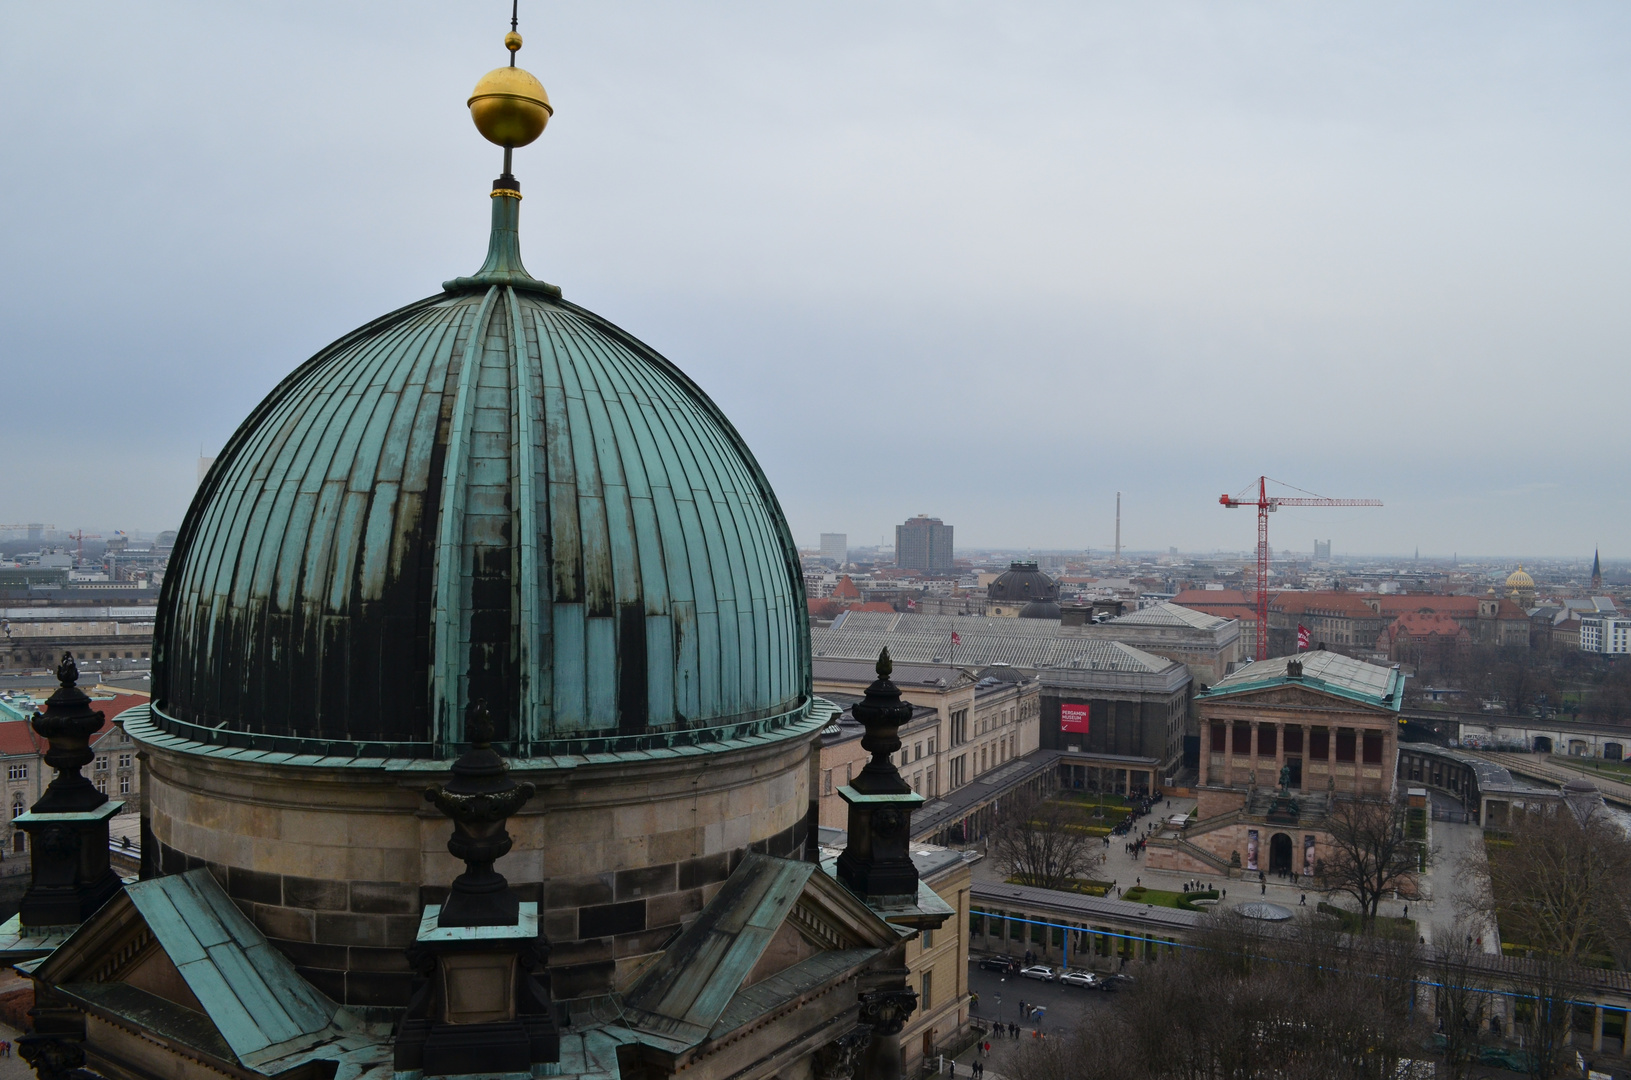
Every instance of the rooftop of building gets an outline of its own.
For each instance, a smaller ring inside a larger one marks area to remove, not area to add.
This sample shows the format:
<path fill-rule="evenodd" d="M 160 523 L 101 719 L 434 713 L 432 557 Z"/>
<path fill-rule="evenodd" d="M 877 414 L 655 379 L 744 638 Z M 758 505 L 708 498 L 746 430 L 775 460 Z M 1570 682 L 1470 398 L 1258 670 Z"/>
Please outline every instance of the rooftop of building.
<path fill-rule="evenodd" d="M 822 746 L 831 746 L 857 739 L 865 735 L 865 727 L 853 716 L 853 706 L 864 698 L 861 694 L 825 693 L 821 697 L 843 710 L 821 731 Z M 911 719 L 901 726 L 904 728 L 938 712 L 934 707 L 913 704 Z"/>
<path fill-rule="evenodd" d="M 1397 666 L 1387 667 L 1358 660 L 1333 652 L 1319 650 L 1264 660 L 1245 665 L 1198 695 L 1202 698 L 1215 699 L 1235 694 L 1288 685 L 1304 686 L 1378 708 L 1399 711 L 1405 677 Z"/>
<path fill-rule="evenodd" d="M 902 688 L 938 687 L 951 688 L 960 681 L 971 683 L 974 679 L 965 669 L 957 665 L 940 663 L 916 663 L 901 659 L 891 647 L 891 658 L 894 663 L 891 680 Z M 816 682 L 839 682 L 869 685 L 878 678 L 876 664 L 881 647 L 869 653 L 845 658 L 825 657 L 818 653 L 813 663 L 813 677 Z M 822 692 L 823 698 L 847 708 L 860 696 Z"/>
<path fill-rule="evenodd" d="M 1467 631 L 1456 619 L 1446 613 L 1427 611 L 1409 611 L 1398 616 L 1390 625 L 1388 631 L 1392 636 L 1408 635 L 1414 637 L 1428 637 L 1432 636 L 1455 637 L 1466 635 Z"/>
<path fill-rule="evenodd" d="M 1131 626 L 1186 627 L 1197 629 L 1210 630 L 1218 628 L 1230 620 L 1220 616 L 1180 605 L 1174 602 L 1162 602 L 1111 620 L 1106 625 L 1114 627 Z"/>
<path fill-rule="evenodd" d="M 958 630 L 959 642 L 951 643 L 950 630 L 922 631 L 870 626 L 852 614 L 830 627 L 812 629 L 811 638 L 817 680 L 823 679 L 823 665 L 844 659 L 869 666 L 885 646 L 897 663 L 897 684 L 903 663 L 956 669 L 963 664 L 978 668 L 999 664 L 1031 670 L 1084 668 L 1131 672 L 1157 672 L 1171 667 L 1174 662 L 1112 640 L 1060 635 L 1057 624 L 1047 624 L 1052 632 L 1009 632 L 1007 627 Z M 999 619 L 969 619 L 981 623 L 1042 623 L 1038 620 Z M 946 616 L 897 616 L 903 618 L 961 620 L 966 617 Z"/>

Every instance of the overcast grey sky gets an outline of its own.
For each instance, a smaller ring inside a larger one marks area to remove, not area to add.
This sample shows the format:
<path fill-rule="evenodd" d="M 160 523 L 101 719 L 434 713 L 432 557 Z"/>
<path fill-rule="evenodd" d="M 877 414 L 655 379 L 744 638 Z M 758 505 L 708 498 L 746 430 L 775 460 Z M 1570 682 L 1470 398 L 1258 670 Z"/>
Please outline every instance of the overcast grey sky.
<path fill-rule="evenodd" d="M 1109 546 L 1115 491 L 1124 490 L 1124 542 L 1131 547 L 1249 548 L 1252 518 L 1215 504 L 1262 472 L 1329 495 L 1382 497 L 1383 510 L 1287 510 L 1271 522 L 1276 549 L 1333 536 L 1337 551 L 1631 555 L 1626 399 L 1631 296 L 1631 8 L 1621 4 L 550 3 L 522 0 L 522 64 L 541 77 L 558 110 L 545 136 L 516 155 L 528 269 L 658 348 L 709 391 L 757 452 L 802 543 L 829 529 L 868 543 L 917 511 L 953 522 L 960 545 Z M 498 153 L 473 130 L 463 101 L 479 75 L 502 62 L 509 3 L 93 3 L 0 5 L 0 521 L 173 528 L 191 495 L 198 447 L 212 454 L 281 375 L 340 334 L 479 266 Z"/>

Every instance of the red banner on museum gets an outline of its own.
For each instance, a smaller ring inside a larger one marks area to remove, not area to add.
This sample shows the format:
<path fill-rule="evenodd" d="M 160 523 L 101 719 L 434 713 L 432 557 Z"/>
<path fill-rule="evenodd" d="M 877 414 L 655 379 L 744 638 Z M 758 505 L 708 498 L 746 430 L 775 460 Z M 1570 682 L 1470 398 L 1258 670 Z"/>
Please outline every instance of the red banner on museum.
<path fill-rule="evenodd" d="M 1085 734 L 1089 731 L 1090 708 L 1085 704 L 1061 704 L 1060 723 L 1061 731 Z"/>

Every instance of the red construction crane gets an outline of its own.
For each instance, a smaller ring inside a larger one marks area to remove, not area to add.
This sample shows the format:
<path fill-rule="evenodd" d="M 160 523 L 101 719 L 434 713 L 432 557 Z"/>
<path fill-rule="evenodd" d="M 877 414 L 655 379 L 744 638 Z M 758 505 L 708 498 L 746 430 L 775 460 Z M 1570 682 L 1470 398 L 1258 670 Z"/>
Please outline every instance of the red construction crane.
<path fill-rule="evenodd" d="M 1260 476 L 1255 500 L 1251 499 L 1249 486 L 1237 495 L 1222 494 L 1219 501 L 1225 507 L 1255 506 L 1258 511 L 1256 588 L 1255 603 L 1257 618 L 1256 660 L 1263 660 L 1268 658 L 1268 574 L 1270 558 L 1268 534 L 1268 514 L 1284 506 L 1359 507 L 1382 506 L 1382 501 L 1374 499 L 1331 499 L 1304 492 L 1305 497 L 1270 497 L 1266 490 L 1267 477 Z M 1291 485 L 1277 481 L 1279 485 L 1303 491 Z"/>
<path fill-rule="evenodd" d="M 97 534 L 84 534 L 81 530 L 77 532 L 68 534 L 68 538 L 76 541 L 77 547 L 77 552 L 75 564 L 76 568 L 82 566 L 83 562 L 83 540 L 88 538 L 91 539 L 99 539 L 104 538 Z"/>

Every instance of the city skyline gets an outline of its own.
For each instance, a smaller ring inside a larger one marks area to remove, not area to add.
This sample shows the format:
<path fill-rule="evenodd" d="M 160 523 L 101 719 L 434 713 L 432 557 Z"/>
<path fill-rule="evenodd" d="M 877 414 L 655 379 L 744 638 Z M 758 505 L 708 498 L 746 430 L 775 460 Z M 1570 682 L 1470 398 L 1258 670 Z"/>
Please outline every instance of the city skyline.
<path fill-rule="evenodd" d="M 1598 405 L 1631 390 L 1621 353 L 1631 220 L 1624 212 L 1626 74 L 1617 60 L 1631 15 L 1607 4 L 1558 9 L 1268 8 L 1044 6 L 1009 12 L 842 7 L 809 11 L 559 5 L 529 34 L 529 55 L 558 107 L 549 143 L 524 158 L 524 255 L 534 272 L 654 343 L 716 399 L 757 454 L 798 536 L 837 527 L 864 538 L 923 508 L 955 523 L 966 545 L 1112 546 L 1115 491 L 1124 491 L 1123 547 L 1248 548 L 1252 522 L 1215 504 L 1263 472 L 1325 494 L 1381 498 L 1383 510 L 1278 514 L 1271 535 L 1337 536 L 1350 551 L 1564 551 L 1600 544 L 1610 558 L 1631 514 L 1595 465 L 1623 457 L 1628 437 Z M 441 91 L 490 59 L 490 37 L 465 14 L 432 6 L 303 6 L 272 10 L 7 8 L 0 85 L 29 107 L 0 118 L 12 154 L 0 177 L 10 250 L 0 295 L 9 331 L 0 369 L 16 401 L 97 400 L 96 421 L 46 439 L 42 422 L 9 424 L 0 439 L 13 515 L 161 529 L 180 523 L 199 451 L 216 452 L 239 420 L 291 369 L 361 319 L 479 264 L 480 192 L 498 164 L 462 150 L 467 118 Z M 393 104 L 362 120 L 332 103 L 362 89 Z M 53 45 L 71 39 L 84 73 L 62 88 Z M 878 445 L 877 423 L 911 430 Z M 89 138 L 73 117 L 100 117 Z"/>

